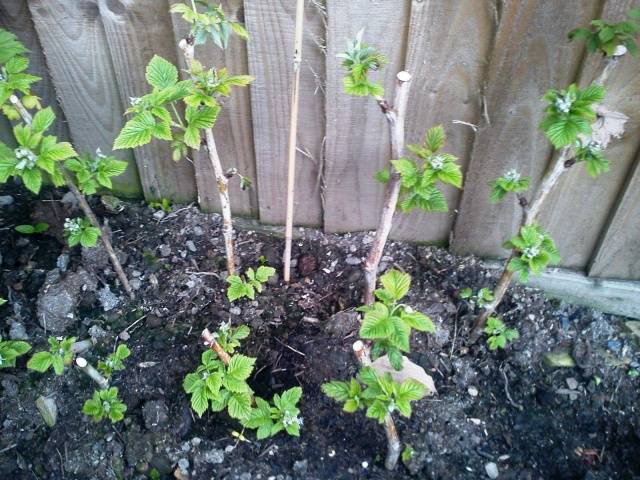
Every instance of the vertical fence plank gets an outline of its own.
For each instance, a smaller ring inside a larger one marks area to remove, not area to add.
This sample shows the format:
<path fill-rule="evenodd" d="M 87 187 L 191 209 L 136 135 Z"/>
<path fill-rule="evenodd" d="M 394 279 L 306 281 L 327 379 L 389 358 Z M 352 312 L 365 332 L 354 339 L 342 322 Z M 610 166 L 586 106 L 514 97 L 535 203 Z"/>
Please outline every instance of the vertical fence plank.
<path fill-rule="evenodd" d="M 428 2 L 413 0 L 407 54 L 406 69 L 414 75 L 407 116 L 406 143 L 422 143 L 427 129 L 438 124 L 443 124 L 447 137 L 445 150 L 458 156 L 465 172 L 474 139 L 474 131 L 468 126 L 451 123 L 456 120 L 477 124 L 481 113 L 481 89 L 492 43 L 497 12 L 495 2 L 484 0 L 461 0 L 454 2 Z M 397 239 L 435 243 L 446 243 L 449 237 L 461 192 L 453 187 L 445 186 L 444 190 L 449 206 L 449 213 L 428 213 L 417 211 L 407 214 L 398 213 L 395 218 L 395 226 L 391 236 Z"/>
<path fill-rule="evenodd" d="M 68 140 L 69 134 L 64 115 L 57 100 L 55 89 L 48 70 L 44 54 L 33 23 L 27 2 L 27 0 L 14 0 L 0 4 L 0 27 L 14 33 L 25 46 L 30 50 L 29 54 L 30 66 L 27 72 L 41 77 L 42 80 L 33 86 L 33 92 L 40 97 L 43 105 L 52 107 L 56 115 L 57 120 L 49 131 L 61 140 Z"/>
<path fill-rule="evenodd" d="M 387 56 L 389 61 L 382 73 L 372 73 L 382 81 L 386 91 L 386 96 L 393 99 L 396 74 L 405 67 L 406 40 L 410 11 L 410 1 L 397 2 L 384 0 L 327 0 L 328 22 L 327 49 L 327 80 L 326 109 L 327 127 L 325 181 L 325 230 L 336 232 L 372 229 L 376 227 L 384 196 L 384 186 L 374 180 L 374 173 L 388 165 L 390 150 L 388 128 L 385 119 L 375 101 L 370 98 L 352 97 L 343 92 L 344 69 L 336 55 L 345 50 L 347 40 L 353 38 L 361 28 L 365 28 L 364 41 L 380 50 Z"/>
<path fill-rule="evenodd" d="M 175 64 L 177 57 L 172 31 L 168 4 L 162 1 L 154 0 L 98 0 L 99 9 L 105 31 L 122 105 L 127 108 L 132 97 L 139 97 L 149 92 L 151 88 L 145 80 L 145 67 L 152 57 L 156 54 Z M 145 198 L 148 200 L 166 198 L 179 202 L 189 202 L 195 199 L 196 193 L 193 165 L 187 161 L 173 162 L 169 142 L 153 139 L 151 143 L 135 149 L 135 156 Z"/>
<path fill-rule="evenodd" d="M 230 97 L 223 100 L 222 109 L 214 127 L 217 149 L 224 167 L 229 168 L 234 167 L 253 182 L 253 188 L 242 190 L 237 179 L 233 179 L 229 185 L 232 213 L 246 216 L 258 216 L 258 205 L 255 158 L 253 142 L 253 130 L 249 88 L 234 88 Z M 196 47 L 195 56 L 207 67 L 226 68 L 233 75 L 248 74 L 248 66 L 246 42 L 232 34 L 227 49 L 223 50 L 209 43 Z M 220 211 L 220 205 L 214 172 L 203 146 L 200 152 L 194 152 L 194 166 L 200 207 L 205 211 Z M 228 18 L 235 21 L 244 22 L 244 9 L 242 0 L 223 0 L 221 4 Z M 183 20 L 181 15 L 172 15 L 176 44 L 188 34 L 190 25 Z M 178 52 L 178 61 L 182 68 L 186 68 L 184 57 Z"/>
<path fill-rule="evenodd" d="M 567 43 L 567 34 L 571 29 L 588 23 L 600 13 L 600 0 L 566 0 L 562 2 L 541 2 L 537 0 L 504 2 L 487 78 L 484 108 L 488 115 L 475 139 L 470 167 L 467 172 L 462 201 L 454 229 L 453 248 L 459 252 L 471 252 L 484 256 L 504 256 L 506 251 L 502 249 L 503 241 L 516 231 L 521 217 L 521 209 L 512 197 L 496 205 L 489 204 L 489 182 L 513 167 L 531 178 L 533 192 L 545 169 L 551 155 L 551 145 L 537 127 L 543 115 L 544 105 L 540 98 L 548 88 L 564 88 L 575 79 L 584 51 L 583 45 Z"/>
<path fill-rule="evenodd" d="M 621 60 L 606 85 L 607 90 L 604 105 L 612 110 L 621 112 L 630 117 L 623 139 L 613 141 L 604 153 L 611 162 L 611 170 L 595 179 L 588 175 L 583 165 L 578 164 L 564 175 L 548 199 L 542 213 L 540 222 L 548 229 L 555 240 L 562 258 L 562 266 L 584 269 L 594 254 L 600 236 L 631 172 L 637 150 L 640 145 L 640 63 L 637 58 L 627 55 Z M 630 8 L 640 6 L 640 0 L 607 0 L 601 16 L 604 20 L 617 22 L 624 19 Z M 602 56 L 594 54 L 587 57 L 580 76 L 580 86 L 584 87 L 591 83 L 602 61 Z M 629 237 L 623 236 L 621 245 Z"/>
<path fill-rule="evenodd" d="M 295 2 L 283 0 L 267 2 L 259 0 L 245 0 L 245 19 L 251 38 L 248 47 L 250 72 L 255 78 L 251 92 L 260 214 L 260 219 L 267 223 L 284 223 L 286 210 L 287 143 L 289 127 L 291 92 L 293 81 L 293 57 L 295 10 Z M 324 97 L 322 88 L 317 86 L 323 75 L 325 60 L 322 48 L 318 44 L 318 39 L 324 38 L 324 11 L 313 2 L 307 2 L 305 9 L 305 30 L 300 85 L 300 102 L 296 175 L 295 213 L 294 222 L 298 225 L 320 225 L 322 221 L 321 186 L 324 129 Z"/>
<path fill-rule="evenodd" d="M 640 154 L 639 154 L 632 174 L 617 205 L 613 210 L 613 214 L 594 256 L 589 272 L 589 276 L 608 277 L 632 280 L 640 280 Z"/>
<path fill-rule="evenodd" d="M 72 140 L 78 151 L 94 153 L 97 147 L 105 153 L 111 153 L 113 142 L 123 124 L 123 114 L 117 89 L 117 85 L 97 4 L 88 0 L 29 0 L 29 5 L 54 83 L 68 122 Z M 117 157 L 130 163 L 127 171 L 113 181 L 115 191 L 125 195 L 140 196 L 140 181 L 132 151 L 117 152 Z"/>

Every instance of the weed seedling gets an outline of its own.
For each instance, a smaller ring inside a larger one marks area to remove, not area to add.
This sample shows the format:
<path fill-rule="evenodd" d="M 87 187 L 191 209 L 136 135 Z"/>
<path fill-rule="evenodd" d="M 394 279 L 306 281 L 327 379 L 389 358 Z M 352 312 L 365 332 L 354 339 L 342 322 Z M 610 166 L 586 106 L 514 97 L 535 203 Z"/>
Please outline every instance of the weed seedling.
<path fill-rule="evenodd" d="M 466 287 L 460 291 L 460 298 L 467 300 L 471 305 L 474 309 L 476 305 L 481 308 L 493 301 L 493 293 L 489 288 L 483 287 L 474 296 L 472 288 Z"/>
<path fill-rule="evenodd" d="M 119 399 L 117 386 L 102 390 L 96 390 L 93 394 L 92 398 L 85 401 L 82 410 L 83 413 L 92 418 L 95 422 L 99 422 L 105 419 L 109 419 L 112 423 L 116 423 L 124 419 L 124 414 L 128 407 Z"/>
<path fill-rule="evenodd" d="M 230 302 L 234 301 L 244 297 L 254 300 L 256 291 L 261 294 L 264 283 L 275 274 L 275 269 L 272 267 L 261 265 L 254 272 L 253 268 L 248 268 L 245 272 L 244 277 L 239 275 L 229 275 L 226 280 L 229 285 L 227 291 L 227 296 Z"/>
<path fill-rule="evenodd" d="M 72 219 L 66 218 L 64 225 L 64 234 L 70 247 L 73 247 L 79 244 L 87 249 L 95 246 L 101 234 L 101 229 L 92 226 L 92 222 L 86 218 L 76 218 Z"/>
<path fill-rule="evenodd" d="M 492 316 L 489 317 L 485 328 L 485 332 L 488 336 L 487 343 L 490 350 L 496 350 L 500 348 L 504 349 L 508 343 L 513 341 L 519 338 L 518 330 L 509 328 L 497 317 Z"/>
<path fill-rule="evenodd" d="M 148 202 L 149 207 L 156 210 L 161 210 L 167 213 L 171 211 L 171 201 L 165 198 L 163 198 L 159 201 L 152 201 Z"/>
<path fill-rule="evenodd" d="M 44 222 L 33 225 L 27 224 L 15 226 L 15 230 L 18 232 L 26 235 L 30 235 L 37 234 L 45 232 L 49 229 L 49 224 Z"/>
<path fill-rule="evenodd" d="M 26 341 L 3 340 L 0 336 L 0 368 L 6 368 L 15 367 L 17 357 L 24 355 L 32 348 Z"/>
<path fill-rule="evenodd" d="M 66 367 L 72 364 L 73 356 L 72 347 L 76 340 L 76 337 L 49 337 L 48 341 L 50 346 L 49 351 L 41 351 L 34 354 L 27 363 L 27 368 L 38 372 L 43 373 L 52 367 L 56 375 L 62 375 Z"/>
<path fill-rule="evenodd" d="M 128 347 L 123 344 L 119 344 L 115 351 L 108 356 L 106 360 L 102 361 L 98 361 L 97 367 L 99 372 L 107 378 L 111 377 L 114 371 L 120 371 L 125 369 L 124 360 L 129 357 L 131 353 Z"/>

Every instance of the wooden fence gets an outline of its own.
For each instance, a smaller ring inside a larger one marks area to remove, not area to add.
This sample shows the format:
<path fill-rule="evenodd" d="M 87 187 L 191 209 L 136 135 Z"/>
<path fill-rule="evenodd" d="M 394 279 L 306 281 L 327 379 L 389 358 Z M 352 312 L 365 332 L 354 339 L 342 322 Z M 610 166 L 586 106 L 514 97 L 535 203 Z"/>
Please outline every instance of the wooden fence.
<path fill-rule="evenodd" d="M 366 40 L 385 52 L 390 63 L 381 75 L 387 89 L 392 90 L 396 71 L 406 69 L 414 74 L 406 141 L 416 144 L 432 124 L 443 123 L 448 136 L 448 150 L 459 156 L 467 176 L 463 192 L 447 189 L 450 213 L 398 215 L 393 238 L 451 245 L 457 252 L 471 252 L 490 257 L 503 256 L 502 241 L 517 229 L 519 208 L 512 200 L 495 206 L 488 203 L 488 182 L 509 168 L 516 168 L 537 184 L 551 156 L 551 146 L 537 127 L 542 115 L 541 95 L 549 88 L 564 87 L 573 81 L 589 82 L 598 60 L 586 56 L 583 44 L 566 42 L 566 32 L 595 18 L 621 19 L 629 8 L 640 5 L 638 0 L 307 0 L 303 59 L 295 222 L 299 225 L 320 226 L 331 232 L 374 229 L 383 198 L 383 186 L 373 180 L 373 174 L 388 163 L 389 149 L 385 120 L 372 100 L 346 96 L 341 89 L 343 72 L 336 57 L 348 39 L 364 26 Z M 80 151 L 108 151 L 124 121 L 123 113 L 131 98 L 145 94 L 144 67 L 155 53 L 179 64 L 176 43 L 187 31 L 181 18 L 169 14 L 167 0 L 0 0 L 0 25 L 14 32 L 31 49 L 32 71 L 44 79 L 36 89 L 46 104 L 54 104 L 60 119 L 56 134 L 73 140 Z M 295 4 L 293 0 L 221 0 L 230 17 L 245 22 L 252 38 L 248 44 L 234 39 L 226 51 L 199 46 L 197 53 L 207 64 L 226 65 L 233 73 L 254 75 L 255 81 L 249 89 L 235 91 L 214 129 L 225 166 L 237 166 L 256 186 L 245 193 L 235 186 L 231 193 L 235 213 L 276 224 L 284 222 L 286 159 Z M 590 178 L 581 166 L 572 169 L 549 201 L 543 217 L 561 251 L 564 266 L 602 277 L 640 280 L 640 58 L 626 58 L 613 77 L 606 104 L 632 117 L 624 137 L 608 149 L 613 168 L 596 181 Z M 204 210 L 217 209 L 213 175 L 206 161 L 173 163 L 166 143 L 155 142 L 141 149 L 117 152 L 131 167 L 115 184 L 121 194 L 186 202 L 197 200 Z M 0 138 L 8 139 L 8 124 L 0 125 Z M 478 132 L 454 119 L 479 126 Z"/>

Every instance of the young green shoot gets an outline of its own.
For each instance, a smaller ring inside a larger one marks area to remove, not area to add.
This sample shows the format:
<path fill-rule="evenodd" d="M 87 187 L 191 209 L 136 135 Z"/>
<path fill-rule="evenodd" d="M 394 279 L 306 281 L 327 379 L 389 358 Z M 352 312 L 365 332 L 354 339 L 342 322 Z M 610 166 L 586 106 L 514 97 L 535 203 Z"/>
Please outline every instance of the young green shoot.
<path fill-rule="evenodd" d="M 523 177 L 516 169 L 511 169 L 502 176 L 491 182 L 490 183 L 491 190 L 490 197 L 490 201 L 493 203 L 497 203 L 504 199 L 507 194 L 510 193 L 520 194 L 528 190 L 530 183 L 530 177 Z"/>
<path fill-rule="evenodd" d="M 0 369 L 5 368 L 15 367 L 16 361 L 17 358 L 27 353 L 32 348 L 28 343 L 23 341 L 5 340 L 4 341 L 0 335 Z"/>
<path fill-rule="evenodd" d="M 374 360 L 386 353 L 393 368 L 397 370 L 402 370 L 403 357 L 402 352 L 410 352 L 410 337 L 413 329 L 424 332 L 435 333 L 435 327 L 430 318 L 399 302 L 405 297 L 409 290 L 411 282 L 411 275 L 395 270 L 390 270 L 379 278 L 383 288 L 377 289 L 374 293 L 377 300 L 373 305 L 366 305 L 358 308 L 364 315 L 359 334 L 361 338 L 373 341 L 371 353 Z"/>
<path fill-rule="evenodd" d="M 128 347 L 124 344 L 120 344 L 113 353 L 111 353 L 103 362 L 102 360 L 98 361 L 97 366 L 98 371 L 106 378 L 110 378 L 115 371 L 121 371 L 125 369 L 124 360 L 129 357 L 131 353 Z"/>
<path fill-rule="evenodd" d="M 474 295 L 472 288 L 466 287 L 460 291 L 460 298 L 467 300 L 471 304 L 474 309 L 476 305 L 481 308 L 490 303 L 494 299 L 493 293 L 489 288 L 485 287 L 482 288 Z"/>
<path fill-rule="evenodd" d="M 30 235 L 38 234 L 46 232 L 49 228 L 49 224 L 44 222 L 40 222 L 33 225 L 27 224 L 15 226 L 15 230 L 21 234 Z"/>
<path fill-rule="evenodd" d="M 519 338 L 519 334 L 516 329 L 508 328 L 500 318 L 491 315 L 488 319 L 487 324 L 484 331 L 487 335 L 487 344 L 490 350 L 505 349 L 507 344 Z"/>
<path fill-rule="evenodd" d="M 112 189 L 113 185 L 111 179 L 124 173 L 127 167 L 127 163 L 117 159 L 115 157 L 102 154 L 101 150 L 97 149 L 95 155 L 85 154 L 65 161 L 65 168 L 69 171 L 74 173 L 77 185 L 81 192 L 86 195 L 90 195 L 94 194 L 101 188 Z"/>
<path fill-rule="evenodd" d="M 275 274 L 275 269 L 272 267 L 261 265 L 254 271 L 252 267 L 247 269 L 244 276 L 238 275 L 229 275 L 226 280 L 229 285 L 227 289 L 227 296 L 230 302 L 246 297 L 252 300 L 255 298 L 256 292 L 261 293 L 263 288 L 263 284 L 266 283 L 269 278 Z"/>
<path fill-rule="evenodd" d="M 112 423 L 116 423 L 124 419 L 124 414 L 128 407 L 119 399 L 117 386 L 112 388 L 98 390 L 94 391 L 92 398 L 85 401 L 82 410 L 84 414 L 92 418 L 92 421 L 99 422 L 106 418 Z"/>
<path fill-rule="evenodd" d="M 101 234 L 101 230 L 93 226 L 91 221 L 87 218 L 75 218 L 71 219 L 67 218 L 64 224 L 64 234 L 70 248 L 80 244 L 82 247 L 89 248 L 95 247 Z"/>
<path fill-rule="evenodd" d="M 640 34 L 640 8 L 636 8 L 629 11 L 627 20 L 615 23 L 606 22 L 600 19 L 594 20 L 590 23 L 590 28 L 576 28 L 568 33 L 569 40 L 580 39 L 585 40 L 588 52 L 591 53 L 600 52 L 604 55 L 609 57 L 614 56 L 619 46 L 624 46 L 632 55 L 636 55 L 638 50 L 635 38 Z"/>
<path fill-rule="evenodd" d="M 50 347 L 49 351 L 41 351 L 34 354 L 27 363 L 27 368 L 42 373 L 46 372 L 49 368 L 53 368 L 55 374 L 59 376 L 63 374 L 65 369 L 72 363 L 74 353 L 72 347 L 76 340 L 76 337 L 49 337 L 48 342 Z"/>
<path fill-rule="evenodd" d="M 507 269 L 512 272 L 518 273 L 521 281 L 527 282 L 531 274 L 538 275 L 549 265 L 559 263 L 560 257 L 553 240 L 547 232 L 537 225 L 522 226 L 519 234 L 513 237 L 504 244 L 504 248 L 514 251 L 514 254 L 507 264 Z"/>

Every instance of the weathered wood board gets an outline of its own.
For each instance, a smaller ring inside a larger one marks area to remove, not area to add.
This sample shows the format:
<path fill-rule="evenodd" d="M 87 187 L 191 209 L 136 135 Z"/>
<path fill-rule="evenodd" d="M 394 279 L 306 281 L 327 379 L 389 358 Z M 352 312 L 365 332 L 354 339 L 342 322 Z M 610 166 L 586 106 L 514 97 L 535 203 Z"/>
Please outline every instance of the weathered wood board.
<path fill-rule="evenodd" d="M 251 37 L 248 47 L 250 73 L 256 78 L 251 87 L 251 99 L 256 161 L 260 219 L 267 223 L 284 223 L 286 211 L 286 196 L 288 141 L 290 117 L 291 90 L 293 83 L 293 58 L 295 11 L 295 2 L 284 0 L 266 2 L 259 0 L 245 0 L 245 21 Z M 294 221 L 296 225 L 322 225 L 321 181 L 323 166 L 323 150 L 325 130 L 324 117 L 324 75 L 325 63 L 324 52 L 325 22 L 324 11 L 320 2 L 307 2 L 305 6 L 305 32 L 303 42 L 300 88 L 300 100 L 295 192 Z"/>
<path fill-rule="evenodd" d="M 230 196 L 232 213 L 245 216 L 258 216 L 258 202 L 255 160 L 253 141 L 253 130 L 249 88 L 234 88 L 230 97 L 223 100 L 222 109 L 214 127 L 217 149 L 224 168 L 235 167 L 243 175 L 253 182 L 253 188 L 242 190 L 237 177 L 230 182 Z M 232 34 L 226 51 L 210 43 L 196 47 L 196 58 L 208 67 L 225 68 L 232 74 L 248 74 L 247 49 L 245 41 Z M 219 201 L 213 169 L 203 146 L 200 152 L 194 152 L 194 165 L 199 205 L 204 211 L 219 211 Z M 228 19 L 244 22 L 244 9 L 242 0 L 223 0 L 222 6 Z M 176 44 L 188 34 L 190 25 L 175 13 L 172 17 Z M 179 52 L 178 61 L 182 68 L 186 68 L 184 58 Z"/>
<path fill-rule="evenodd" d="M 131 98 L 139 97 L 152 90 L 145 80 L 145 68 L 154 55 L 158 55 L 175 64 L 177 60 L 177 54 L 171 28 L 171 19 L 166 2 L 155 0 L 98 0 L 99 11 L 106 34 L 106 38 L 117 83 L 120 102 L 124 110 L 129 107 Z M 185 203 L 196 199 L 196 190 L 193 165 L 187 161 L 173 162 L 169 142 L 153 139 L 151 143 L 135 149 L 135 157 L 145 198 L 151 200 L 166 198 Z"/>
<path fill-rule="evenodd" d="M 364 42 L 376 47 L 386 55 L 389 61 L 384 70 L 372 74 L 384 84 L 387 97 L 392 101 L 394 93 L 397 72 L 404 69 L 411 2 L 407 1 L 398 2 L 386 0 L 355 0 L 347 2 L 338 0 L 327 0 L 328 25 L 327 46 L 326 129 L 325 188 L 325 230 L 336 232 L 375 229 L 382 206 L 385 186 L 374 179 L 374 173 L 387 166 L 390 159 L 389 133 L 386 119 L 373 99 L 348 96 L 343 90 L 344 69 L 336 55 L 345 50 L 347 40 L 353 38 L 360 29 L 364 28 Z"/>
<path fill-rule="evenodd" d="M 98 147 L 105 153 L 111 153 L 113 141 L 122 127 L 124 118 L 117 87 L 117 82 L 97 4 L 89 0 L 29 0 L 29 6 L 47 61 L 55 86 L 67 119 L 71 138 L 79 152 L 95 153 Z M 130 163 L 127 171 L 113 181 L 115 191 L 123 195 L 140 196 L 140 180 L 132 151 L 120 151 L 115 156 Z"/>
<path fill-rule="evenodd" d="M 550 88 L 564 88 L 575 79 L 585 50 L 582 44 L 569 44 L 566 34 L 575 27 L 586 25 L 600 13 L 600 1 L 594 0 L 567 0 L 560 2 L 541 2 L 537 0 L 504 2 L 502 9 L 486 81 L 483 110 L 486 114 L 474 143 L 471 161 L 466 177 L 460 211 L 456 220 L 452 245 L 455 251 L 493 257 L 505 256 L 506 252 L 502 247 L 503 242 L 517 231 L 521 216 L 521 209 L 514 197 L 508 197 L 496 206 L 489 203 L 489 182 L 513 167 L 531 179 L 532 187 L 529 192 L 534 191 L 550 159 L 551 145 L 538 127 L 543 115 L 542 95 Z"/>
<path fill-rule="evenodd" d="M 406 69 L 414 75 L 407 114 L 406 139 L 408 144 L 422 142 L 427 129 L 438 124 L 443 124 L 447 137 L 445 151 L 457 155 L 464 173 L 467 166 L 474 138 L 474 130 L 466 125 L 453 123 L 454 119 L 477 125 L 480 119 L 482 102 L 482 85 L 494 36 L 497 8 L 493 1 L 481 0 L 461 0 L 453 2 L 427 2 L 416 0 L 412 2 L 406 65 Z M 449 206 L 449 213 L 426 213 L 419 210 L 406 214 L 398 213 L 394 219 L 393 238 L 443 244 L 448 241 L 462 191 L 446 185 L 444 190 Z"/>

